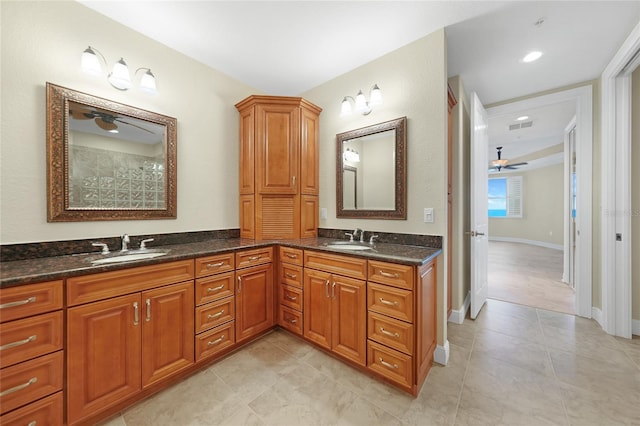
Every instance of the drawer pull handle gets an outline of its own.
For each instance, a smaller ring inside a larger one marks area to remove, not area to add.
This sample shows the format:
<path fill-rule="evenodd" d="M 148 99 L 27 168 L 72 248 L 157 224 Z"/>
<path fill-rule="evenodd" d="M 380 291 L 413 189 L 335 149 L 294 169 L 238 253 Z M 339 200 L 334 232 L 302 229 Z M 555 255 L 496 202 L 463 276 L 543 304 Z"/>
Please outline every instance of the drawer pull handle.
<path fill-rule="evenodd" d="M 35 426 L 37 425 L 37 421 L 33 420 L 35 421 L 31 421 L 30 424 L 29 422 L 27 426 Z"/>
<path fill-rule="evenodd" d="M 37 382 L 37 377 L 32 377 L 30 380 L 25 383 L 6 390 L 1 392 L 0 393 L 0 397 L 3 397 L 28 387 L 29 386 Z"/>
<path fill-rule="evenodd" d="M 259 255 L 255 256 L 252 256 L 247 259 L 250 261 L 255 261 L 260 259 L 262 257 Z"/>
<path fill-rule="evenodd" d="M 284 273 L 286 277 L 291 279 L 295 279 L 297 278 L 297 274 Z"/>
<path fill-rule="evenodd" d="M 221 290 L 222 289 L 226 286 L 224 284 L 213 288 L 207 288 L 207 292 L 209 293 Z"/>
<path fill-rule="evenodd" d="M 297 259 L 297 254 L 294 254 L 286 253 L 285 256 L 292 259 Z"/>
<path fill-rule="evenodd" d="M 379 300 L 381 303 L 386 305 L 393 306 L 397 306 L 400 304 L 396 301 L 390 301 L 386 300 L 381 297 L 380 296 Z"/>
<path fill-rule="evenodd" d="M 22 340 L 10 343 L 0 346 L 0 351 L 23 345 L 36 340 L 37 339 L 37 335 L 32 335 L 27 338 Z"/>
<path fill-rule="evenodd" d="M 400 337 L 399 333 L 395 332 L 390 332 L 386 330 L 382 327 L 380 327 L 380 332 L 385 335 L 396 338 L 398 338 Z"/>
<path fill-rule="evenodd" d="M 30 303 L 32 303 L 36 301 L 36 297 L 32 296 L 27 299 L 19 301 L 11 302 L 3 304 L 0 305 L 0 309 L 2 309 L 20 306 Z"/>
<path fill-rule="evenodd" d="M 291 296 L 287 294 L 285 296 L 286 299 L 291 301 L 295 301 L 297 300 L 297 296 Z"/>
<path fill-rule="evenodd" d="M 220 343 L 224 340 L 224 335 L 223 335 L 218 338 L 218 339 L 211 341 L 208 342 L 208 346 L 212 346 L 216 345 Z"/>
<path fill-rule="evenodd" d="M 138 303 L 136 302 L 133 303 L 134 311 L 134 325 L 138 325 L 139 321 L 139 310 Z"/>
<path fill-rule="evenodd" d="M 214 319 L 224 314 L 224 309 L 215 314 L 211 314 L 207 315 L 207 318 L 210 319 Z"/>
<path fill-rule="evenodd" d="M 400 278 L 400 275 L 397 273 L 389 273 L 382 270 L 380 270 L 380 275 L 385 276 L 383 277 L 394 278 Z"/>
<path fill-rule="evenodd" d="M 209 263 L 205 266 L 208 268 L 218 268 L 224 265 L 225 263 L 221 261 L 221 262 L 213 263 Z"/>
<path fill-rule="evenodd" d="M 331 281 L 327 280 L 326 279 L 325 288 L 325 292 L 326 298 L 327 298 L 331 297 L 329 295 L 329 282 Z"/>
<path fill-rule="evenodd" d="M 394 369 L 398 369 L 399 367 L 396 363 L 392 364 L 385 361 L 384 361 L 382 357 L 379 357 L 379 360 L 380 364 L 388 368 Z"/>
<path fill-rule="evenodd" d="M 292 324 L 296 324 L 297 323 L 297 319 L 293 318 L 288 318 L 290 319 L 285 319 Z"/>
<path fill-rule="evenodd" d="M 146 302 L 146 316 L 145 321 L 148 322 L 151 320 L 151 303 L 150 299 L 146 299 L 145 304 Z"/>

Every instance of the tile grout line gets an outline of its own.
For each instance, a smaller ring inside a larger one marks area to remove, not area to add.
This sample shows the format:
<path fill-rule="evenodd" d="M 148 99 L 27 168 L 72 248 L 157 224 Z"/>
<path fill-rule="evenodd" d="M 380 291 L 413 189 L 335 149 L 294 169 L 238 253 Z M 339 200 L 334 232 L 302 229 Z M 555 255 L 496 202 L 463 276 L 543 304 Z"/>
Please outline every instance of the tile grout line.
<path fill-rule="evenodd" d="M 562 406 L 565 417 L 566 424 L 571 425 L 567 407 L 565 401 L 564 392 L 561 386 L 561 382 L 558 377 L 552 360 L 547 342 L 546 337 L 540 316 L 540 312 L 541 308 L 536 308 L 537 323 L 543 338 L 543 346 L 553 374 L 554 381 L 560 392 L 560 402 Z"/>
<path fill-rule="evenodd" d="M 451 424 L 455 425 L 457 417 L 459 410 L 461 399 L 467 375 L 469 369 L 470 361 L 472 356 L 478 330 L 474 326 L 474 333 L 472 342 L 468 357 L 466 362 L 465 369 L 458 394 L 457 402 L 453 420 Z M 464 318 L 463 322 L 468 319 Z"/>

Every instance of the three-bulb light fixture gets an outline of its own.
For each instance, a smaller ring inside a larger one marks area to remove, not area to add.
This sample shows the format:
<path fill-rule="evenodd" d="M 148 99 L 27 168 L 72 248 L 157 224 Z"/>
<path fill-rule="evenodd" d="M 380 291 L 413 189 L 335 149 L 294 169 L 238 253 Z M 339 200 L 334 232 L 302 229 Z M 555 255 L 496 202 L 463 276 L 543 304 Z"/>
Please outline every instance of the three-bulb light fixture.
<path fill-rule="evenodd" d="M 345 116 L 352 113 L 351 101 L 353 101 L 355 111 L 363 114 L 364 115 L 371 113 L 373 106 L 381 104 L 382 100 L 382 94 L 380 89 L 377 84 L 374 84 L 369 93 L 370 100 L 367 101 L 361 89 L 357 94 L 355 99 L 350 96 L 344 96 L 341 106 L 341 116 Z"/>
<path fill-rule="evenodd" d="M 360 161 L 360 157 L 358 152 L 357 151 L 350 148 L 347 148 L 343 153 L 343 157 L 344 161 L 353 162 L 358 162 Z"/>
<path fill-rule="evenodd" d="M 122 91 L 126 91 L 132 87 L 132 82 L 128 66 L 122 57 L 114 65 L 107 77 L 110 84 L 115 88 Z M 81 66 L 82 70 L 88 73 L 96 75 L 102 74 L 102 66 L 98 54 L 107 68 L 109 66 L 103 54 L 96 49 L 89 46 L 83 53 L 81 59 Z M 136 70 L 133 75 L 136 76 L 139 72 L 143 72 L 140 81 L 139 88 L 143 91 L 152 94 L 157 93 L 155 77 L 149 68 L 142 68 Z"/>

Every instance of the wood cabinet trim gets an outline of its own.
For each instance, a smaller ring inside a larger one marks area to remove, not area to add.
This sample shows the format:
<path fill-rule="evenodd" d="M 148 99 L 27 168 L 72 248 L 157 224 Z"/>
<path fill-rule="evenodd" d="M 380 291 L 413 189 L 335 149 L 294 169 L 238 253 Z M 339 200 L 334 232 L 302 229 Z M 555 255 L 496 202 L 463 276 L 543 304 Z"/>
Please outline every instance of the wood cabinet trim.
<path fill-rule="evenodd" d="M 329 254 L 321 252 L 304 250 L 304 267 L 307 268 L 320 270 L 362 280 L 367 280 L 367 260 L 355 257 L 337 255 Z"/>

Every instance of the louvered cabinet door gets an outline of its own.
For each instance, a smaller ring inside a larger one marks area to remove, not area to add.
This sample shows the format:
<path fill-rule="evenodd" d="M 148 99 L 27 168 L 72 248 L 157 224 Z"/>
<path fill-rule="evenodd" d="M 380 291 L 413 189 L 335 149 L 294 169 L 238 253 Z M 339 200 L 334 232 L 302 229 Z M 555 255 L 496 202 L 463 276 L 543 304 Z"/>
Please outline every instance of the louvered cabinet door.
<path fill-rule="evenodd" d="M 293 239 L 299 237 L 300 221 L 300 207 L 299 196 L 295 195 L 256 195 L 257 206 L 256 224 L 257 232 L 256 239 Z"/>

